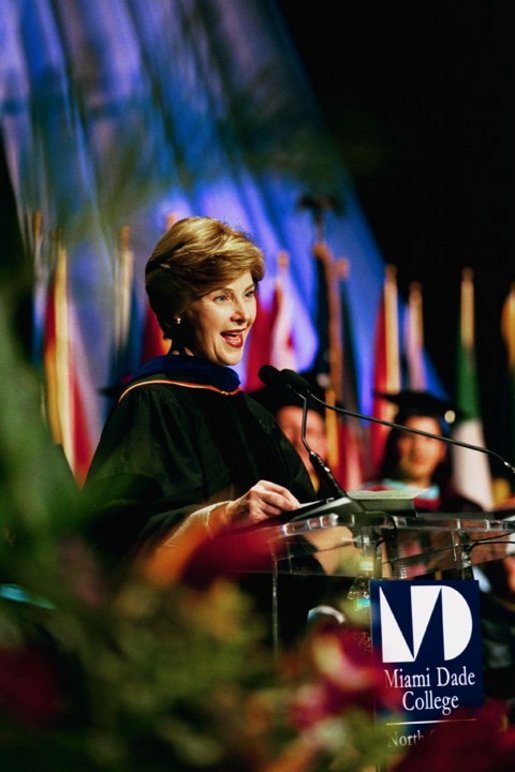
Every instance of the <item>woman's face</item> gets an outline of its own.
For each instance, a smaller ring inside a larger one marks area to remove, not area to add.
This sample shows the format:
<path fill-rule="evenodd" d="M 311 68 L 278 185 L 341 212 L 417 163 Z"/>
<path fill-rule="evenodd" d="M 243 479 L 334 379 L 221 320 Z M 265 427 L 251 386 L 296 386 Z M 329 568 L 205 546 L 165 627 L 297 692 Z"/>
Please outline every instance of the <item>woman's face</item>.
<path fill-rule="evenodd" d="M 185 351 L 190 354 L 198 356 L 216 364 L 234 366 L 241 360 L 247 336 L 256 316 L 256 287 L 250 271 L 246 271 L 237 278 L 209 292 L 191 304 L 183 316 Z"/>
<path fill-rule="evenodd" d="M 419 435 L 401 432 L 397 442 L 399 460 L 398 465 L 398 470 L 402 479 L 422 487 L 427 487 L 431 484 L 433 475 L 439 464 L 443 461 L 446 451 L 446 445 L 441 441 Z M 440 434 L 440 428 L 437 420 L 431 417 L 417 416 L 411 416 L 404 422 L 406 426 L 435 434 Z"/>

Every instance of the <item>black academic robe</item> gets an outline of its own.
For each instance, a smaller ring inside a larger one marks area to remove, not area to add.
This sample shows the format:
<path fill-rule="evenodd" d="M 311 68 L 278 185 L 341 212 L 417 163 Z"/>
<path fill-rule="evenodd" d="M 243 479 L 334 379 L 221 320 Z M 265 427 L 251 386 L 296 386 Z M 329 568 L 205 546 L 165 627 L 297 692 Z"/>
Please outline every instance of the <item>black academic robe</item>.
<path fill-rule="evenodd" d="M 91 498 L 92 518 L 88 530 L 96 546 L 112 557 L 119 559 L 146 545 L 157 545 L 192 512 L 207 504 L 238 498 L 262 478 L 285 486 L 302 502 L 315 501 L 316 495 L 302 460 L 279 428 L 273 416 L 256 401 L 239 389 L 239 379 L 233 370 L 190 357 L 173 355 L 154 359 L 123 392 L 106 423 L 88 475 L 85 491 Z M 285 603 L 289 593 L 299 594 L 298 583 L 283 582 Z M 295 610 L 291 607 L 289 616 L 298 618 L 291 628 L 297 628 L 307 609 Z M 313 558 L 312 571 L 321 570 Z M 309 592 L 302 588 L 308 604 Z"/>
<path fill-rule="evenodd" d="M 262 478 L 285 486 L 302 502 L 315 500 L 316 496 L 302 461 L 269 412 L 238 388 L 239 381 L 234 371 L 189 357 L 174 356 L 160 358 L 125 390 L 106 423 L 88 475 L 86 490 L 92 496 L 97 513 L 93 529 L 100 545 L 113 554 L 122 555 L 138 544 L 149 541 L 158 542 L 193 511 L 207 504 L 237 498 Z"/>

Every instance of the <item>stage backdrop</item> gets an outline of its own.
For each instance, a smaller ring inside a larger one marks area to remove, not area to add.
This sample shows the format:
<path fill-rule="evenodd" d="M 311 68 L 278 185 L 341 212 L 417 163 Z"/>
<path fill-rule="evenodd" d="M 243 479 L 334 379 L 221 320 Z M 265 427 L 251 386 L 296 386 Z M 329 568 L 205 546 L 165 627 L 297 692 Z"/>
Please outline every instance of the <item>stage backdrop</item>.
<path fill-rule="evenodd" d="M 267 271 L 259 299 L 265 315 L 277 304 L 278 278 L 289 305 L 290 334 L 280 327 L 296 369 L 307 370 L 314 364 L 321 335 L 320 296 L 313 243 L 324 238 L 334 259 L 346 257 L 345 299 L 346 327 L 351 331 L 357 407 L 371 411 L 376 320 L 381 307 L 384 276 L 383 262 L 340 158 L 336 154 L 275 4 L 261 0 L 53 0 L 0 0 L 0 111 L 2 138 L 25 246 L 34 263 L 34 362 L 46 370 L 46 381 L 66 375 L 70 402 L 57 418 L 64 435 L 81 424 L 88 448 L 71 447 L 82 439 L 68 438 L 69 454 L 88 457 L 111 401 L 107 391 L 136 368 L 148 349 L 149 322 L 143 287 L 143 267 L 153 244 L 172 220 L 193 214 L 218 217 L 251 233 L 266 253 Z M 430 366 L 426 360 L 427 384 L 439 390 Z M 322 205 L 323 222 L 315 222 L 313 201 Z M 240 369 L 245 383 L 247 362 Z"/>

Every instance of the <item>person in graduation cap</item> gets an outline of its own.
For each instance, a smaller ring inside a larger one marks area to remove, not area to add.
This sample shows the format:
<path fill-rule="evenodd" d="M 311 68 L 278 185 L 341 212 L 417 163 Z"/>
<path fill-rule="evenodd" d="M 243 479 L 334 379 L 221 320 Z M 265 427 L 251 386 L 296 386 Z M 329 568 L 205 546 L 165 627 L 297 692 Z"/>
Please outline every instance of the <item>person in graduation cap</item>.
<path fill-rule="evenodd" d="M 415 506 L 421 511 L 434 511 L 450 513 L 481 510 L 481 505 L 454 491 L 451 480 L 452 473 L 448 443 L 407 431 L 392 428 L 388 434 L 378 479 L 367 486 L 373 489 L 394 489 L 419 491 L 415 499 Z M 407 427 L 450 438 L 450 427 L 456 416 L 451 404 L 428 392 L 411 390 L 404 390 L 397 393 L 383 393 L 377 394 L 398 407 L 394 421 Z"/>
<path fill-rule="evenodd" d="M 391 428 L 387 437 L 378 479 L 372 481 L 363 486 L 371 490 L 397 490 L 413 494 L 413 502 L 417 512 L 457 513 L 482 511 L 480 505 L 455 491 L 451 481 L 452 473 L 448 443 L 408 431 L 413 429 L 448 438 L 450 434 L 450 427 L 456 416 L 454 409 L 449 403 L 428 392 L 412 390 L 405 390 L 395 393 L 377 393 L 383 398 L 397 406 L 394 422 L 405 426 L 407 430 Z M 452 577 L 459 578 L 461 574 L 453 568 L 453 559 L 446 534 L 435 531 L 431 533 L 420 533 L 416 536 L 404 535 L 400 556 L 407 558 L 398 564 L 397 571 L 401 565 L 404 576 L 411 577 L 432 573 L 443 568 Z M 437 554 L 439 558 L 438 563 L 433 563 Z"/>

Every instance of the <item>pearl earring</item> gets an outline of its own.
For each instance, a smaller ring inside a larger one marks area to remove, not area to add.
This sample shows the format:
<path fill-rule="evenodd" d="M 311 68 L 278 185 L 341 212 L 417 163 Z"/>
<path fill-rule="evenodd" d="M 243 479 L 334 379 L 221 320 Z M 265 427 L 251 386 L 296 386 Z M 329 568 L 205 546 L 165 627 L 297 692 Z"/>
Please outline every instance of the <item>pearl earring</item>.
<path fill-rule="evenodd" d="M 173 321 L 174 324 L 176 325 L 180 325 L 182 320 L 181 321 L 181 317 L 176 317 Z"/>

